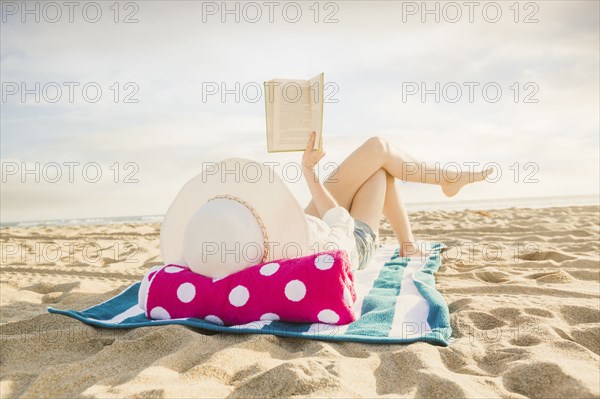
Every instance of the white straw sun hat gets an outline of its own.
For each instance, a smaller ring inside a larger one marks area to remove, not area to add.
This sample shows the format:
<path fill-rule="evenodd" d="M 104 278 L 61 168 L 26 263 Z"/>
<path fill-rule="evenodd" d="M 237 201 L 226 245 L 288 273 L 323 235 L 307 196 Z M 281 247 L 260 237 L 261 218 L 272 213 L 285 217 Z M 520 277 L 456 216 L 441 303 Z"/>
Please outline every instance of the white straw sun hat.
<path fill-rule="evenodd" d="M 187 182 L 176 197 L 166 213 L 161 227 L 160 244 L 164 263 L 188 266 L 195 272 L 208 277 L 219 278 L 260 263 L 278 259 L 301 256 L 309 253 L 309 228 L 304 211 L 284 182 L 271 167 L 249 159 L 231 158 L 206 166 L 204 171 Z"/>

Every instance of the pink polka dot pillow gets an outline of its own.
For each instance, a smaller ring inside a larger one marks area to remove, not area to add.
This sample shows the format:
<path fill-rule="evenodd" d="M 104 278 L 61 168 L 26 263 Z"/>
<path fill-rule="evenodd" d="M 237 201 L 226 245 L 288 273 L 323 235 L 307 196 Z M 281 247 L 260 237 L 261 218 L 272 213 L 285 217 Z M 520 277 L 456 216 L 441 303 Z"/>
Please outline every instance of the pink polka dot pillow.
<path fill-rule="evenodd" d="M 146 316 L 153 319 L 200 318 L 221 325 L 238 325 L 260 320 L 278 320 L 292 322 L 318 322 L 332 324 L 348 324 L 356 319 L 351 307 L 356 298 L 350 264 L 345 250 L 333 250 L 301 257 L 269 262 L 253 266 L 220 279 L 213 279 L 195 273 L 185 266 L 170 265 L 154 267 L 147 272 L 140 287 L 139 296 L 139 306 L 146 311 Z"/>

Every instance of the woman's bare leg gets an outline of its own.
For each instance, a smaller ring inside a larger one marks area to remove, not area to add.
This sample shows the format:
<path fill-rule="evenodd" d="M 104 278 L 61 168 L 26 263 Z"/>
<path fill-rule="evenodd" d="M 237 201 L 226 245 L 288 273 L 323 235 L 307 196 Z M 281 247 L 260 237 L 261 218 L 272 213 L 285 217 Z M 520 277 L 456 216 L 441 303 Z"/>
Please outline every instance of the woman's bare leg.
<path fill-rule="evenodd" d="M 379 234 L 379 226 L 386 199 L 386 180 L 387 172 L 383 169 L 379 169 L 364 182 L 355 194 L 351 207 L 349 211 L 352 217 L 360 220 L 368 224 L 376 235 L 378 240 Z"/>
<path fill-rule="evenodd" d="M 405 181 L 440 185 L 447 196 L 453 196 L 467 183 L 484 180 L 487 175 L 492 172 L 492 168 L 482 172 L 467 172 L 457 171 L 440 168 L 436 165 L 430 165 L 418 161 L 402 150 L 377 137 L 371 137 L 344 160 L 333 174 L 327 178 L 324 184 L 340 205 L 350 210 L 354 197 L 361 186 L 379 169 L 383 169 L 395 178 Z M 311 201 L 306 208 L 305 212 L 314 216 L 320 216 Z"/>
<path fill-rule="evenodd" d="M 419 248 L 415 241 L 412 231 L 407 211 L 395 184 L 395 178 L 386 172 L 386 192 L 383 213 L 389 222 L 398 241 L 401 256 L 419 256 L 425 253 L 425 248 Z"/>
<path fill-rule="evenodd" d="M 363 184 L 356 193 L 351 206 L 350 213 L 355 219 L 359 219 L 368 224 L 379 239 L 379 225 L 382 214 L 386 216 L 398 241 L 401 256 L 418 256 L 422 254 L 415 242 L 406 210 L 395 185 L 395 178 L 383 169 L 379 169 L 370 177 Z"/>

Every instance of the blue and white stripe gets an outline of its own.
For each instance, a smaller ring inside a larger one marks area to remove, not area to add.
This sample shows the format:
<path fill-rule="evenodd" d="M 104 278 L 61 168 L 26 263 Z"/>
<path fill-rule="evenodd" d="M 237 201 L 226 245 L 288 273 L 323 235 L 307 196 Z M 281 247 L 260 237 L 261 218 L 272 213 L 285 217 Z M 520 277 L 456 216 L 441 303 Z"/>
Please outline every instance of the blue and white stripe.
<path fill-rule="evenodd" d="M 352 305 L 358 320 L 350 324 L 341 326 L 318 323 L 299 324 L 276 321 L 260 321 L 234 326 L 220 326 L 201 319 L 187 318 L 168 320 L 153 320 L 146 318 L 144 312 L 138 305 L 138 290 L 141 283 L 135 283 L 116 296 L 102 303 L 82 311 L 47 308 L 49 312 L 71 316 L 85 323 L 101 327 L 114 328 L 130 328 L 168 324 L 180 324 L 220 332 L 269 334 L 332 341 L 348 341 L 374 343 L 407 343 L 421 341 L 447 346 L 451 335 L 450 319 L 447 305 L 441 294 L 436 290 L 434 273 L 440 268 L 443 244 L 433 243 L 430 248 L 430 255 L 427 259 L 399 257 L 397 247 L 383 246 L 378 249 L 367 267 L 354 273 L 357 301 Z"/>

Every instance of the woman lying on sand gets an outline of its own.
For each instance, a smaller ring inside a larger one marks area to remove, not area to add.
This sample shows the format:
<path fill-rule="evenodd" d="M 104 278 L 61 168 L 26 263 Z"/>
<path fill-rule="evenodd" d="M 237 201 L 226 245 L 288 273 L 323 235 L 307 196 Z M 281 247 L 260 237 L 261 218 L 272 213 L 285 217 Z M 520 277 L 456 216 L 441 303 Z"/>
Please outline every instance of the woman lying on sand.
<path fill-rule="evenodd" d="M 316 135 L 313 131 L 302 157 L 302 170 L 313 198 L 305 209 L 301 207 L 280 177 L 264 164 L 245 159 L 233 158 L 211 165 L 185 185 L 167 212 L 161 227 L 161 250 L 165 264 L 187 265 L 195 272 L 208 277 L 220 278 L 263 262 L 312 254 L 329 249 L 345 249 L 353 270 L 365 268 L 377 248 L 379 224 L 382 214 L 389 220 L 399 244 L 401 256 L 421 256 L 425 250 L 416 245 L 406 211 L 395 185 L 395 179 L 406 181 L 440 185 L 446 196 L 453 196 L 466 184 L 483 180 L 493 169 L 480 172 L 463 172 L 437 168 L 422 163 L 377 137 L 370 138 L 350 155 L 322 185 L 314 169 L 325 154 L 321 149 L 313 149 Z"/>

